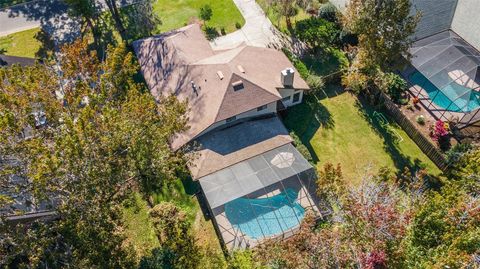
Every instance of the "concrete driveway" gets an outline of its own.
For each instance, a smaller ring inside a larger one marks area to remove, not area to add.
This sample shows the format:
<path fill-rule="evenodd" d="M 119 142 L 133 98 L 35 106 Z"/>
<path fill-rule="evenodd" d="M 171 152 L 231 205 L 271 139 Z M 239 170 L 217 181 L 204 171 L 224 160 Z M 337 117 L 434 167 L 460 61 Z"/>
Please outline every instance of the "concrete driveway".
<path fill-rule="evenodd" d="M 253 0 L 233 0 L 236 5 L 245 19 L 245 24 L 241 29 L 229 34 L 217 38 L 210 43 L 214 50 L 219 50 L 228 49 L 236 47 L 242 43 L 253 46 L 266 47 L 273 45 L 277 45 L 281 43 L 279 36 L 281 36 L 264 13 L 260 6 Z"/>

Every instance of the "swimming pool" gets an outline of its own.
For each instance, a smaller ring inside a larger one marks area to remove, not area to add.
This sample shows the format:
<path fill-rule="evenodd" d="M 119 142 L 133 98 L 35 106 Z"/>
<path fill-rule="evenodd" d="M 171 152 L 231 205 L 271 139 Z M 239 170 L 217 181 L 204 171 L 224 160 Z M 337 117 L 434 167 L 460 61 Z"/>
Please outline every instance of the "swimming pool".
<path fill-rule="evenodd" d="M 285 191 L 275 196 L 267 198 L 252 199 L 244 198 L 238 198 L 225 204 L 225 213 L 232 226 L 240 230 L 244 234 L 254 239 L 259 239 L 281 234 L 286 231 L 299 225 L 305 214 L 305 209 L 296 201 L 298 194 L 294 189 L 286 189 Z"/>
<path fill-rule="evenodd" d="M 469 112 L 480 108 L 480 93 L 462 85 L 452 82 L 441 89 L 438 88 L 424 76 L 419 72 L 415 72 L 410 78 L 411 84 L 418 85 L 424 89 L 428 93 L 429 97 L 436 105 L 449 111 L 460 112 Z"/>

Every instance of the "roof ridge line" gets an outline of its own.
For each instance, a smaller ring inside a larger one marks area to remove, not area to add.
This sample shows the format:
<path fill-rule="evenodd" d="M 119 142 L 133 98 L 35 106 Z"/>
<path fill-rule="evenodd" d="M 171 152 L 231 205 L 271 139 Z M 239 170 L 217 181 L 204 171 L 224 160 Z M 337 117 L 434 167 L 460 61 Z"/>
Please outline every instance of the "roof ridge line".
<path fill-rule="evenodd" d="M 228 91 L 228 84 L 227 87 L 223 94 L 223 96 L 222 96 L 219 108 L 216 113 L 215 116 L 214 121 L 209 127 L 213 125 L 213 124 L 217 122 L 217 119 L 220 113 L 220 109 L 222 106 L 225 99 L 225 97 Z M 230 82 L 232 78 L 235 73 L 233 71 L 229 78 L 229 82 Z"/>

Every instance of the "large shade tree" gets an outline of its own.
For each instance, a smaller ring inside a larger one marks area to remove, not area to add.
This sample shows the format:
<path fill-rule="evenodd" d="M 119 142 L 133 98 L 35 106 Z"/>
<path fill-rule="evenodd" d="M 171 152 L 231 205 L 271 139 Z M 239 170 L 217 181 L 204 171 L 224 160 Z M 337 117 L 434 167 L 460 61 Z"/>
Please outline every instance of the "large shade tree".
<path fill-rule="evenodd" d="M 408 50 L 419 19 L 419 14 L 412 15 L 412 5 L 410 0 L 350 0 L 343 18 L 344 25 L 350 31 L 358 35 L 359 41 L 359 47 L 362 52 L 359 55 L 364 66 L 368 68 L 378 67 L 387 72 L 403 56 L 408 56 Z"/>
<path fill-rule="evenodd" d="M 134 188 L 146 191 L 176 179 L 177 172 L 184 167 L 185 160 L 181 152 L 172 152 L 168 144 L 172 135 L 186 128 L 185 105 L 172 96 L 163 97 L 156 102 L 144 86 L 132 80 L 138 69 L 131 54 L 124 45 L 116 48 L 109 47 L 105 62 L 99 62 L 95 53 L 88 51 L 86 42 L 78 41 L 64 48 L 57 66 L 38 65 L 24 68 L 17 66 L 0 70 L 0 156 L 7 156 L 17 162 L 6 162 L 0 177 L 1 183 L 10 183 L 12 175 L 28 179 L 29 184 L 25 187 L 38 200 L 55 200 L 58 220 L 53 222 L 37 223 L 27 226 L 3 227 L 1 238 L 2 257 L 6 263 L 24 263 L 30 266 L 42 265 L 47 267 L 64 266 L 82 267 L 121 268 L 132 266 L 131 251 L 122 234 L 120 203 Z"/>

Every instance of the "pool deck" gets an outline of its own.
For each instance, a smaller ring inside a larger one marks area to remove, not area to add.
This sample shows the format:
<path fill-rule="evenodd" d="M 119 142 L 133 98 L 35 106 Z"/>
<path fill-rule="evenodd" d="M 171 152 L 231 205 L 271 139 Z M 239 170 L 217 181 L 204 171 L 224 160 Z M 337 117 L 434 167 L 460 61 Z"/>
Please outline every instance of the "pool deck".
<path fill-rule="evenodd" d="M 298 229 L 299 225 L 285 231 L 281 234 L 261 239 L 254 239 L 244 234 L 238 229 L 232 226 L 225 213 L 223 207 L 215 216 L 215 221 L 217 225 L 223 241 L 228 251 L 236 249 L 243 249 L 249 247 L 254 247 L 268 239 L 282 239 L 287 238 L 294 234 Z M 307 211 L 313 212 L 314 215 L 318 217 L 324 216 L 316 205 L 315 198 L 311 196 L 306 186 L 302 186 L 298 193 L 297 202 Z M 282 189 L 278 188 L 274 189 L 274 190 L 262 195 L 257 196 L 256 198 L 265 198 L 274 196 L 280 194 Z M 284 186 L 289 184 L 284 182 Z"/>
<path fill-rule="evenodd" d="M 436 119 L 440 119 L 446 121 L 457 122 L 459 128 L 465 127 L 480 120 L 480 109 L 468 112 L 460 112 L 450 111 L 436 105 L 430 98 L 426 90 L 418 85 L 412 85 L 409 90 L 412 95 L 419 97 L 421 105 Z"/>

